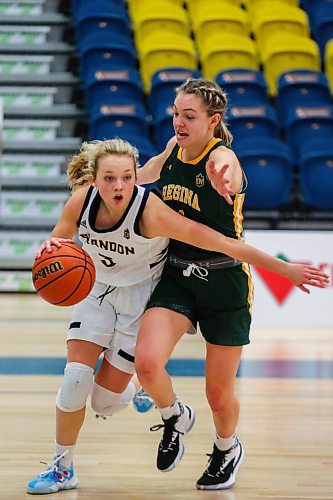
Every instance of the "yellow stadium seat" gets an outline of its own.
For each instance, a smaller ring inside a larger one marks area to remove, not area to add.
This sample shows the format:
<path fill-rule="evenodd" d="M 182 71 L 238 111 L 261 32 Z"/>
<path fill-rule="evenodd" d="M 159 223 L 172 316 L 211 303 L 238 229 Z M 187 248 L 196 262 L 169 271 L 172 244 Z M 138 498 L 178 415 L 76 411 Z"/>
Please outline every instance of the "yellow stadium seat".
<path fill-rule="evenodd" d="M 281 34 L 284 32 L 292 33 L 299 36 L 310 37 L 310 29 L 308 16 L 304 10 L 300 8 L 277 2 L 266 1 L 260 3 L 254 11 L 251 17 L 252 21 L 253 32 L 258 43 L 260 50 L 272 35 Z"/>
<path fill-rule="evenodd" d="M 199 49 L 204 77 L 211 79 L 215 79 L 217 73 L 223 70 L 234 68 L 242 68 L 255 70 L 259 70 L 259 62 L 256 43 L 248 37 L 230 33 L 212 32 L 206 39 Z"/>
<path fill-rule="evenodd" d="M 157 1 L 152 5 L 147 5 L 143 4 L 139 7 L 133 24 L 133 28 L 136 44 L 139 51 L 143 40 L 148 36 L 155 33 L 160 33 L 166 31 L 186 36 L 190 36 L 189 23 L 187 12 L 183 8 L 176 4 L 171 5 L 165 1 Z"/>
<path fill-rule="evenodd" d="M 200 8 L 203 3 L 208 6 L 211 4 L 215 4 L 215 7 L 216 5 L 218 9 L 225 9 L 230 7 L 230 5 L 232 6 L 236 6 L 241 7 L 243 3 L 243 0 L 186 0 L 186 3 L 193 23 L 195 21 L 197 14 L 197 9 Z M 227 4 L 227 8 L 226 6 L 225 4 Z"/>
<path fill-rule="evenodd" d="M 306 37 L 297 36 L 292 34 L 287 35 L 285 31 L 282 35 L 278 34 L 271 36 L 261 52 L 261 56 L 263 64 L 264 71 L 268 85 L 269 93 L 275 97 L 277 89 L 276 87 L 279 76 L 284 72 L 291 70 L 305 69 L 316 70 L 320 70 L 321 64 L 319 48 L 315 41 Z"/>
<path fill-rule="evenodd" d="M 148 93 L 151 83 L 151 78 L 154 72 L 161 69 L 169 67 L 181 67 L 196 70 L 198 65 L 197 56 L 194 44 L 190 37 L 167 32 L 152 34 L 143 40 L 139 54 L 140 70 L 145 89 Z"/>
<path fill-rule="evenodd" d="M 332 39 L 327 42 L 325 49 L 324 62 L 325 68 L 325 72 L 328 79 L 329 84 L 331 93 L 333 94 L 333 39 Z"/>
<path fill-rule="evenodd" d="M 141 7 L 151 6 L 153 7 L 157 1 L 153 0 L 127 0 L 128 9 L 132 22 L 135 23 L 136 16 Z M 170 3 L 171 8 L 175 5 L 177 5 L 181 7 L 183 6 L 183 0 L 165 0 L 169 5 Z"/>
<path fill-rule="evenodd" d="M 257 9 L 260 8 L 260 4 L 267 2 L 267 0 L 247 0 L 246 3 L 246 7 L 250 15 Z M 290 6 L 294 6 L 298 7 L 300 5 L 300 1 L 298 0 L 269 0 L 270 5 L 277 4 L 277 5 L 282 4 L 283 6 L 287 5 Z"/>
<path fill-rule="evenodd" d="M 225 3 L 226 8 L 220 8 L 220 2 L 212 0 L 198 5 L 196 15 L 192 20 L 193 31 L 198 45 L 201 45 L 201 40 L 203 40 L 213 32 L 223 32 L 225 31 L 246 36 L 249 34 L 249 20 L 247 12 L 239 7 Z"/>

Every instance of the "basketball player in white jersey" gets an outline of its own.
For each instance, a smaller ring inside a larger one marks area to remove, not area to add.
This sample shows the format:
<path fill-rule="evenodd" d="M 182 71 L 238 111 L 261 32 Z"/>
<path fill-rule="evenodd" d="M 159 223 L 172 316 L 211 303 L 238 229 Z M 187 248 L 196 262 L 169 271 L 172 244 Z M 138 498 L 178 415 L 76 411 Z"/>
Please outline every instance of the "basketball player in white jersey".
<path fill-rule="evenodd" d="M 138 151 L 125 141 L 117 139 L 84 143 L 78 155 L 74 156 L 68 168 L 68 176 L 74 193 L 67 202 L 50 238 L 43 242 L 35 258 L 40 258 L 43 251 L 52 252 L 52 247 L 60 247 L 62 242 L 71 240 L 77 232 L 84 248 L 90 253 L 96 268 L 96 282 L 90 294 L 81 302 L 73 307 L 67 340 L 67 360 L 63 381 L 56 400 L 56 437 L 54 462 L 43 472 L 28 483 L 27 492 L 33 494 L 45 494 L 78 487 L 78 481 L 73 465 L 74 448 L 85 416 L 86 401 L 90 392 L 92 409 L 100 416 L 110 416 L 127 407 L 141 387 L 134 373 L 134 355 L 139 324 L 149 298 L 160 276 L 167 256 L 168 237 L 210 250 L 222 252 L 242 261 L 250 262 L 283 274 L 304 290 L 304 285 L 324 286 L 328 278 L 317 269 L 302 265 L 290 264 L 270 256 L 238 240 L 228 238 L 207 227 L 185 218 L 168 207 L 158 196 L 142 187 L 135 185 Z M 187 407 L 192 416 L 183 432 L 188 432 L 194 423 L 194 412 Z M 99 357 L 104 351 L 103 360 L 94 378 L 94 373 Z"/>

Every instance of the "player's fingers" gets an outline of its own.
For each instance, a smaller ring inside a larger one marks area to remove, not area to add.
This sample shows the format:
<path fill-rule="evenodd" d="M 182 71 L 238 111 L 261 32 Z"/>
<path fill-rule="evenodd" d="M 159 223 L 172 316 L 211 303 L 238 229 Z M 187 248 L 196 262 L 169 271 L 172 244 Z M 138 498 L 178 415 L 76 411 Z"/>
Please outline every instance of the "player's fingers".
<path fill-rule="evenodd" d="M 310 290 L 302 284 L 303 285 L 299 285 L 298 288 L 299 288 L 304 292 L 308 294 L 310 293 Z"/>

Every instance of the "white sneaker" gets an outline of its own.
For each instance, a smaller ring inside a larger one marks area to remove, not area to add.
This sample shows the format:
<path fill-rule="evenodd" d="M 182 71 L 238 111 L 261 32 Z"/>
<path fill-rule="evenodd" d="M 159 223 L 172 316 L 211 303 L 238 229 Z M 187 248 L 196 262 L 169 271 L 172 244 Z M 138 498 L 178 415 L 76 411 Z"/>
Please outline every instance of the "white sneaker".
<path fill-rule="evenodd" d="M 191 430 L 195 421 L 195 412 L 191 407 L 185 406 L 179 401 L 180 414 L 172 416 L 172 417 L 166 420 L 162 419 L 164 423 L 152 426 L 149 430 L 154 431 L 164 428 L 163 436 L 158 447 L 157 462 L 157 467 L 160 471 L 167 472 L 173 470 L 180 461 L 184 453 L 185 449 L 183 442 L 183 436 Z"/>

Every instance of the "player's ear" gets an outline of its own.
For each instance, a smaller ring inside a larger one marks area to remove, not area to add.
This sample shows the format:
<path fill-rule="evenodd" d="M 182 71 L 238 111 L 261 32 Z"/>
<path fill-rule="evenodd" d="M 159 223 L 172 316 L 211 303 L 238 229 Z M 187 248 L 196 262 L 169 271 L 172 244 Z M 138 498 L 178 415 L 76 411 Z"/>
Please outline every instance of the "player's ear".
<path fill-rule="evenodd" d="M 214 127 L 216 127 L 218 125 L 221 120 L 221 115 L 218 113 L 216 113 L 210 117 L 211 121 L 211 125 Z"/>
<path fill-rule="evenodd" d="M 96 186 L 95 180 L 92 176 L 90 182 L 93 187 L 97 187 Z"/>

